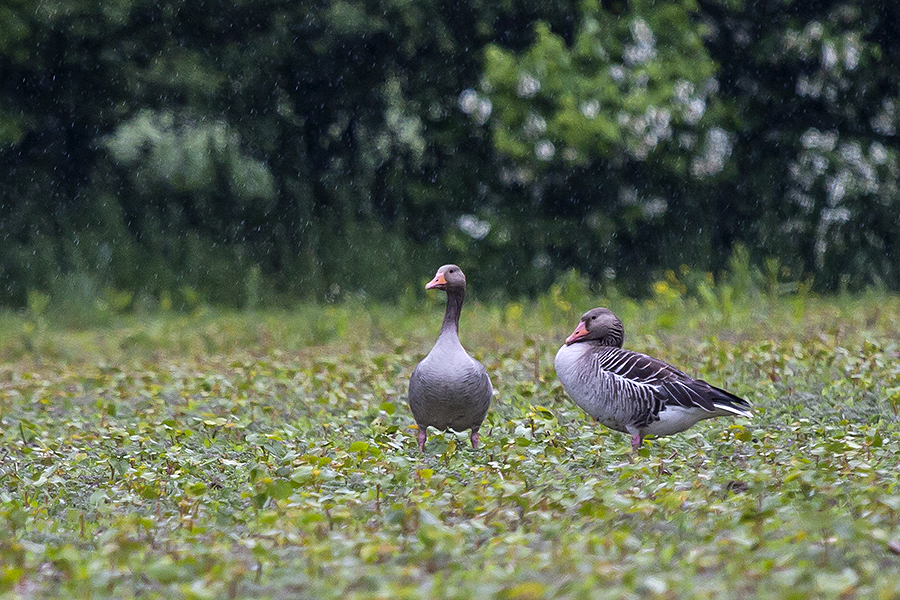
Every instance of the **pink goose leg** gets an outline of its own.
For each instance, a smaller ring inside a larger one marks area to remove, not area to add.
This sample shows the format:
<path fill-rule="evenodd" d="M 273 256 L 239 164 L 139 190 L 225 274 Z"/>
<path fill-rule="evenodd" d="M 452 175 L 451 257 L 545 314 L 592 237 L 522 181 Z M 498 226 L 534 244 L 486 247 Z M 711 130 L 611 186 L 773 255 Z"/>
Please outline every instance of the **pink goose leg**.
<path fill-rule="evenodd" d="M 417 438 L 420 451 L 424 453 L 425 449 L 425 443 L 427 436 L 426 431 L 428 426 L 419 428 Z"/>
<path fill-rule="evenodd" d="M 631 440 L 633 452 L 637 452 L 642 444 L 642 438 L 640 433 L 635 433 L 631 435 Z"/>

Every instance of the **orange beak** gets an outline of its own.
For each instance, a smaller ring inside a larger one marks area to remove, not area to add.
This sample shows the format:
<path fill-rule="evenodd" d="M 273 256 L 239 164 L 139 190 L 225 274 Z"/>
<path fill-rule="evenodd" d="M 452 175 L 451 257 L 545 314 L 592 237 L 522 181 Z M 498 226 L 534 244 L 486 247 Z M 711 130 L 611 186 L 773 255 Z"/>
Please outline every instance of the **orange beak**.
<path fill-rule="evenodd" d="M 425 287 L 426 290 L 433 289 L 443 289 L 447 284 L 446 280 L 443 273 L 437 273 L 435 276 Z"/>
<path fill-rule="evenodd" d="M 574 331 L 565 341 L 566 345 L 570 345 L 575 342 L 585 337 L 589 334 L 584 322 L 582 320 L 578 325 Z"/>

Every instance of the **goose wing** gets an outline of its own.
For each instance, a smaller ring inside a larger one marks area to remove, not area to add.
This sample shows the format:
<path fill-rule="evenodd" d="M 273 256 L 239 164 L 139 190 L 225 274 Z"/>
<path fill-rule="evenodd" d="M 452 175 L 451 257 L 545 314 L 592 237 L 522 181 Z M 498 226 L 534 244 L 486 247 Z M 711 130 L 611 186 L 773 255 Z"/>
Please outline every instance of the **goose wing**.
<path fill-rule="evenodd" d="M 617 348 L 605 347 L 598 357 L 597 367 L 615 379 L 622 401 L 636 403 L 635 414 L 640 415 L 638 427 L 656 420 L 660 412 L 669 406 L 678 406 L 688 409 L 698 409 L 711 413 L 723 410 L 748 417 L 749 402 L 702 380 L 694 379 L 668 363 L 638 352 Z"/>

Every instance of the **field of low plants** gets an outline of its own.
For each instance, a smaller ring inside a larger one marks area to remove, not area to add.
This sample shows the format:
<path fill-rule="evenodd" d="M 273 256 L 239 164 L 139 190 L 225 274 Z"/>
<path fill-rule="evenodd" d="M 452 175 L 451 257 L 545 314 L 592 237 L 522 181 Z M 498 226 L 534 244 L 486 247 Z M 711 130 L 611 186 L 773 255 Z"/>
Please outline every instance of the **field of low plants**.
<path fill-rule="evenodd" d="M 357 300 L 331 306 L 307 305 L 291 311 L 223 314 L 199 307 L 191 314 L 114 315 L 88 324 L 67 322 L 36 299 L 28 312 L 0 314 L 0 598 L 498 598 L 897 598 L 900 585 L 900 298 L 879 294 L 832 298 L 758 293 L 741 299 L 714 287 L 695 299 L 685 298 L 674 282 L 660 282 L 649 301 L 593 297 L 576 285 L 560 285 L 534 303 L 467 303 L 461 321 L 461 341 L 486 365 L 497 393 L 475 452 L 464 435 L 432 433 L 424 456 L 419 453 L 405 396 L 408 376 L 438 335 L 444 295 L 414 296 L 390 308 Z M 582 312 L 599 304 L 611 307 L 626 325 L 626 347 L 655 355 L 754 402 L 754 419 L 713 419 L 671 438 L 651 439 L 633 456 L 628 437 L 596 425 L 566 398 L 554 374 L 553 355 Z"/>

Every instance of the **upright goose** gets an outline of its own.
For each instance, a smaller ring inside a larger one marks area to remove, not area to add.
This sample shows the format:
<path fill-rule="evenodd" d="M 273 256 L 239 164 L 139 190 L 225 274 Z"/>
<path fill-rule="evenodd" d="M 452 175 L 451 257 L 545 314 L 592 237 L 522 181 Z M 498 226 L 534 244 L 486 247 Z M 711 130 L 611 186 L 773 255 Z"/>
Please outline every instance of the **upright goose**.
<path fill-rule="evenodd" d="M 445 289 L 447 296 L 447 304 L 441 331 L 437 341 L 429 353 L 417 366 L 410 379 L 408 393 L 408 402 L 418 428 L 418 446 L 423 453 L 429 425 L 443 431 L 449 428 L 459 432 L 471 429 L 470 438 L 473 448 L 478 448 L 479 429 L 487 413 L 493 391 L 491 382 L 482 364 L 468 354 L 460 343 L 458 332 L 460 314 L 465 295 L 466 277 L 457 265 L 449 264 L 439 268 L 434 278 L 426 285 L 426 289 Z"/>
<path fill-rule="evenodd" d="M 624 327 L 618 317 L 606 308 L 595 308 L 585 313 L 577 327 L 557 353 L 555 360 L 557 375 L 567 393 L 583 410 L 609 428 L 631 435 L 632 448 L 635 452 L 648 434 L 663 436 L 685 431 L 699 421 L 720 416 L 736 416 L 751 417 L 749 402 L 729 392 L 693 378 L 664 362 L 641 353 L 623 349 Z"/>

